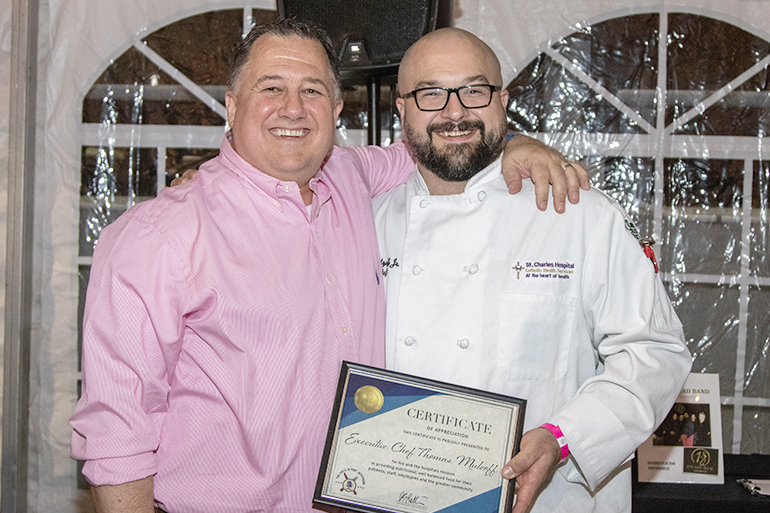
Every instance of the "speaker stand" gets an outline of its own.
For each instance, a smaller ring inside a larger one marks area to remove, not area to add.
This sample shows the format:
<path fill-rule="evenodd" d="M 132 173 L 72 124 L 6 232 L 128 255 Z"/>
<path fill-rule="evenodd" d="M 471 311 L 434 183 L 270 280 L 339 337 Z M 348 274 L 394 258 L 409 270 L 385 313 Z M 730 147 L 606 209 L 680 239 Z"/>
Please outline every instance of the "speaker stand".
<path fill-rule="evenodd" d="M 381 94 L 381 78 L 378 76 L 372 76 L 367 83 L 368 103 L 368 116 L 367 139 L 368 145 L 374 145 L 381 146 L 381 121 L 379 113 L 379 102 Z"/>
<path fill-rule="evenodd" d="M 365 69 L 361 68 L 347 67 L 340 70 L 341 78 L 344 84 L 355 85 L 367 84 L 367 117 L 368 121 L 367 134 L 367 144 L 382 146 L 382 125 L 379 105 L 383 80 L 391 84 L 390 107 L 390 141 L 393 142 L 394 132 L 392 120 L 394 99 L 394 88 L 397 81 L 398 63 L 371 67 Z"/>

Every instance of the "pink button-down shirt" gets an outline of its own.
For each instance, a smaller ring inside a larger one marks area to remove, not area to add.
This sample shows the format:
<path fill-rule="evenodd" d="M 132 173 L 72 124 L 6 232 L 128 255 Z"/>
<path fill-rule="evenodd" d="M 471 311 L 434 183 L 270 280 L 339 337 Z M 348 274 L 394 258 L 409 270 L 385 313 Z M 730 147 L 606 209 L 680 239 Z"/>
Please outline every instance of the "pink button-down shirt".
<path fill-rule="evenodd" d="M 155 499 L 167 512 L 309 511 L 342 359 L 380 366 L 384 365 L 384 301 L 380 261 L 370 199 L 404 181 L 413 164 L 401 143 L 389 149 L 336 149 L 310 185 L 315 194 L 309 214 L 295 182 L 282 182 L 257 171 L 237 155 L 225 139 L 220 156 L 201 167 L 197 181 L 163 191 L 158 198 L 132 208 L 101 233 L 91 270 L 83 329 L 83 395 L 73 416 L 72 458 L 88 460 L 83 472 L 93 484 L 118 484 L 154 475 Z"/>

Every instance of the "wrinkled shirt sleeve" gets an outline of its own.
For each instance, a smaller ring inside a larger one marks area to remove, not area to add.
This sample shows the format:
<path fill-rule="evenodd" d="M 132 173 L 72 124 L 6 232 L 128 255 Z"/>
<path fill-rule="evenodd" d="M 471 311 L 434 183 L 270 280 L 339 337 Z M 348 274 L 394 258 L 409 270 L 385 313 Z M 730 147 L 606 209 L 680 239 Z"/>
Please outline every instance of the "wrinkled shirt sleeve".
<path fill-rule="evenodd" d="M 118 484 L 143 478 L 156 473 L 155 456 L 168 403 L 169 382 L 182 344 L 184 306 L 179 298 L 189 297 L 183 262 L 179 262 L 178 253 L 153 226 L 132 217 L 130 212 L 103 231 L 96 250 L 90 276 L 83 326 L 83 394 L 71 419 L 73 428 L 71 456 L 85 461 L 84 474 L 93 485 Z"/>
<path fill-rule="evenodd" d="M 356 167 L 370 185 L 371 197 L 380 195 L 406 182 L 407 177 L 415 168 L 415 163 L 409 151 L 406 142 L 402 140 L 394 143 L 385 148 L 376 146 L 353 147 L 343 148 L 345 152 L 349 155 Z"/>

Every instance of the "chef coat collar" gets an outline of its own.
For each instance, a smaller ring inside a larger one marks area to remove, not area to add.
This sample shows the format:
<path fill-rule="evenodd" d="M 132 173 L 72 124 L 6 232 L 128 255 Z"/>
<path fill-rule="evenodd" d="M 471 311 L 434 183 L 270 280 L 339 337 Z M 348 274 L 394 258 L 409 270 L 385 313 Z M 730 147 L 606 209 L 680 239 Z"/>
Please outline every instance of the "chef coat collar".
<path fill-rule="evenodd" d="M 464 192 L 460 196 L 466 195 L 472 190 L 497 178 L 502 174 L 502 166 L 501 168 L 502 155 L 492 163 L 471 178 L 466 185 Z M 413 193 L 421 195 L 430 195 L 429 189 L 420 172 L 416 169 L 412 177 Z"/>

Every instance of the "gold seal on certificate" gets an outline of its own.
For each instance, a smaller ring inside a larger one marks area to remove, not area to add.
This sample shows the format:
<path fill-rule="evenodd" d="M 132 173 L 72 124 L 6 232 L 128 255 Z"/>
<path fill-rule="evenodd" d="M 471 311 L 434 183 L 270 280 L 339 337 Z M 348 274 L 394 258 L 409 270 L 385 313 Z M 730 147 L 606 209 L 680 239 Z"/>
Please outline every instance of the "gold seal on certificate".
<path fill-rule="evenodd" d="M 377 388 L 370 385 L 364 385 L 357 390 L 354 396 L 354 403 L 357 408 L 364 413 L 369 414 L 375 413 L 380 410 L 384 403 L 384 397 L 381 391 Z"/>
<path fill-rule="evenodd" d="M 500 473 L 502 466 L 517 452 L 522 433 L 525 404 L 524 400 L 360 365 L 343 362 L 338 390 L 314 497 L 315 502 L 342 507 L 352 511 L 409 513 L 450 512 L 454 513 L 509 512 L 512 506 L 514 482 L 503 479 Z"/>

